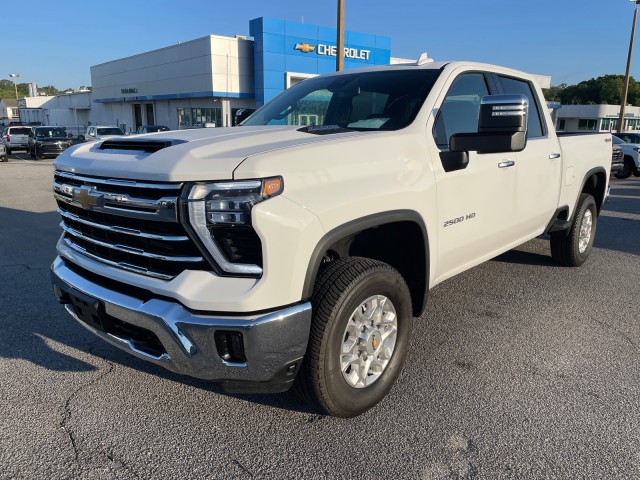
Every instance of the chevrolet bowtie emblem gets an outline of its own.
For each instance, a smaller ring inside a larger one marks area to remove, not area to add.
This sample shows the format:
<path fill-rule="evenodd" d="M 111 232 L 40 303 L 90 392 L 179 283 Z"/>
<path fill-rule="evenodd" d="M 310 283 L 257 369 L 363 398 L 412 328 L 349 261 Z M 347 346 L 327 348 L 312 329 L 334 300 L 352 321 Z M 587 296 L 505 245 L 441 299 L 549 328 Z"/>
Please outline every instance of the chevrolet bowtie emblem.
<path fill-rule="evenodd" d="M 93 193 L 93 188 L 86 186 L 82 186 L 79 188 L 74 188 L 73 193 L 73 200 L 81 204 L 84 209 L 88 209 L 92 206 L 97 205 L 102 198 L 102 194 L 97 193 Z"/>
<path fill-rule="evenodd" d="M 308 43 L 297 43 L 293 49 L 298 50 L 304 53 L 309 53 L 315 51 L 316 47 L 317 46 L 313 46 Z"/>

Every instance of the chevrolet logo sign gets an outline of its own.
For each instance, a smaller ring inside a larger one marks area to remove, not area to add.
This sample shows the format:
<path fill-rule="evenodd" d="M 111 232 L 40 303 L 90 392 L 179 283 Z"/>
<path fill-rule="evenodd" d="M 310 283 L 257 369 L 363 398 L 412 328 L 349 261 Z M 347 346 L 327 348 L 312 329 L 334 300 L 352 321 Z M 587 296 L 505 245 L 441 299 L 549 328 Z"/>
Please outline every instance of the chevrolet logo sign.
<path fill-rule="evenodd" d="M 73 189 L 73 199 L 75 203 L 80 203 L 84 210 L 88 209 L 93 206 L 97 205 L 103 199 L 102 194 L 98 193 L 93 193 L 93 187 L 83 186 L 82 187 Z"/>
<path fill-rule="evenodd" d="M 297 43 L 293 49 L 298 50 L 304 53 L 308 53 L 312 52 L 316 50 L 316 46 L 313 46 L 308 43 Z"/>

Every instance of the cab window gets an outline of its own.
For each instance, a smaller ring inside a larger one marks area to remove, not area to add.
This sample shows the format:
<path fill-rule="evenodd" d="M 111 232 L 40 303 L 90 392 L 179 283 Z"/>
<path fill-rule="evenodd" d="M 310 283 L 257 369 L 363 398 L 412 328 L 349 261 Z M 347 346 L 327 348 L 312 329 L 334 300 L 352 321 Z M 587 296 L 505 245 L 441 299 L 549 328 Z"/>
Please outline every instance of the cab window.
<path fill-rule="evenodd" d="M 505 94 L 518 94 L 526 96 L 529 102 L 529 111 L 527 133 L 527 138 L 532 138 L 544 136 L 542 126 L 541 118 L 536 99 L 529 82 L 513 78 L 501 76 L 498 76 L 500 83 Z"/>
<path fill-rule="evenodd" d="M 473 133 L 477 132 L 480 104 L 482 97 L 489 95 L 489 91 L 484 74 L 480 73 L 466 73 L 458 77 L 451 86 L 439 110 L 434 130 L 434 137 L 437 145 L 441 147 L 448 146 L 451 135 L 458 133 Z"/>

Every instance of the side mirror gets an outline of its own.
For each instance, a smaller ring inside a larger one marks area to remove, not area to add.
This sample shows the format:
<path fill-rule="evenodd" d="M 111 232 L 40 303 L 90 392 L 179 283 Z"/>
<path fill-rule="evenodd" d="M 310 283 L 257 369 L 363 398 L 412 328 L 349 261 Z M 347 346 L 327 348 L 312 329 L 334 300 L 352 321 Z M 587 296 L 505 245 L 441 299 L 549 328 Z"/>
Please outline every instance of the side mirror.
<path fill-rule="evenodd" d="M 449 152 L 461 152 L 476 151 L 480 153 L 519 152 L 526 148 L 526 139 L 528 112 L 528 98 L 523 95 L 495 95 L 482 97 L 480 106 L 477 133 L 459 133 L 452 135 L 449 141 Z"/>

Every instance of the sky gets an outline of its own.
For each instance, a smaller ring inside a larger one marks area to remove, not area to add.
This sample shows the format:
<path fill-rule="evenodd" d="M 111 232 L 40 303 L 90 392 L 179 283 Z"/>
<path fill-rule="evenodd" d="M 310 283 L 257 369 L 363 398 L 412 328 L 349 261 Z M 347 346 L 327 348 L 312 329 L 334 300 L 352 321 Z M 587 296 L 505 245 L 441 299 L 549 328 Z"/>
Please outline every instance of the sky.
<path fill-rule="evenodd" d="M 496 64 L 532 73 L 551 76 L 553 85 L 564 83 L 572 84 L 607 74 L 624 74 L 625 70 L 633 16 L 633 2 L 629 0 L 535 0 L 527 2 L 507 0 L 345 0 L 345 30 L 389 36 L 392 42 L 391 56 L 416 59 L 425 51 L 437 61 L 469 60 Z M 335 28 L 338 0 L 110 0 L 102 2 L 90 2 L 75 0 L 30 0 L 21 17 L 26 21 L 12 22 L 11 34 L 3 36 L 0 60 L 0 79 L 9 79 L 9 73 L 20 73 L 19 83 L 36 83 L 40 86 L 53 85 L 59 89 L 74 88 L 91 84 L 90 71 L 91 66 L 212 34 L 230 36 L 237 34 L 249 36 L 249 20 L 264 16 Z M 636 47 L 632 60 L 631 75 L 640 79 L 640 45 Z"/>

